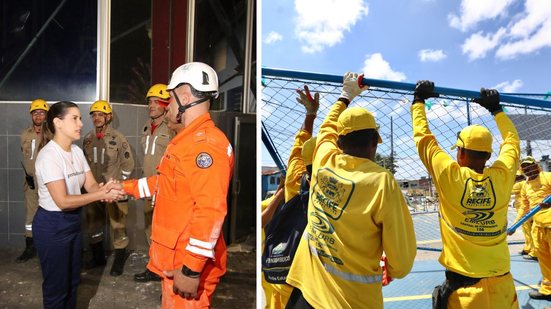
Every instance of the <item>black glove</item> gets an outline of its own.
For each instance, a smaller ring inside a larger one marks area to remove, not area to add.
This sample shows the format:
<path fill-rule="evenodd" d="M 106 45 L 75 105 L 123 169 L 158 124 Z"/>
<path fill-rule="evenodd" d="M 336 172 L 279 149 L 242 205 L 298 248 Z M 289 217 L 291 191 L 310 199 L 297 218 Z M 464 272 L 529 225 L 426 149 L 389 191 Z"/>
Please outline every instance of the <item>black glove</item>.
<path fill-rule="evenodd" d="M 439 94 L 434 92 L 434 84 L 432 81 L 426 80 L 421 80 L 417 82 L 414 92 L 414 98 L 413 103 L 419 102 L 424 103 L 425 100 L 432 97 L 439 97 Z"/>
<path fill-rule="evenodd" d="M 500 104 L 500 96 L 498 91 L 494 89 L 481 88 L 480 93 L 480 97 L 472 100 L 477 103 L 486 109 L 491 113 L 494 114 L 503 110 Z"/>

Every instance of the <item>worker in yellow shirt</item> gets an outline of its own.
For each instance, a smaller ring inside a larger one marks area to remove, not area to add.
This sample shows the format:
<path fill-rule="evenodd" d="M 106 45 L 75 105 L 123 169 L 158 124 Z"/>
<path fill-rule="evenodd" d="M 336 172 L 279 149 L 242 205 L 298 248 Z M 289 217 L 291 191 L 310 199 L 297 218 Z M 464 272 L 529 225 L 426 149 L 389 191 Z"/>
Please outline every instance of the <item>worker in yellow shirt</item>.
<path fill-rule="evenodd" d="M 551 194 L 551 172 L 543 172 L 533 157 L 528 156 L 522 160 L 521 165 L 522 170 L 527 178 L 526 182 L 521 191 L 521 206 L 517 215 L 517 221 L 521 218 L 532 208 L 539 204 L 544 208 L 533 216 L 533 221 L 531 233 L 534 251 L 538 261 L 543 278 L 540 287 L 538 291 L 530 291 L 529 296 L 534 299 L 541 299 L 551 301 L 551 211 L 549 208 L 550 204 L 545 204 L 541 203 L 545 197 Z"/>
<path fill-rule="evenodd" d="M 412 220 L 399 186 L 391 173 L 374 162 L 378 143 L 382 142 L 375 119 L 368 110 L 358 107 L 347 108 L 351 101 L 368 86 L 360 86 L 360 76 L 355 73 L 345 73 L 341 96 L 331 108 L 320 128 L 313 157 L 308 214 L 308 221 L 288 275 L 286 282 L 294 287 L 286 308 L 383 308 L 382 286 L 383 272 L 380 262 L 384 251 L 387 258 L 387 272 L 391 277 L 402 278 L 411 270 L 416 252 L 416 243 Z"/>
<path fill-rule="evenodd" d="M 437 286 L 433 294 L 433 308 L 488 308 L 488 304 L 492 304 L 492 308 L 518 308 L 518 302 L 513 280 L 510 272 L 510 257 L 506 239 L 507 215 L 511 192 L 519 162 L 520 150 L 520 143 L 516 128 L 501 108 L 498 91 L 491 89 L 481 89 L 480 98 L 474 100 L 485 108 L 494 116 L 503 140 L 497 160 L 489 167 L 484 167 L 491 156 L 493 137 L 487 128 L 479 125 L 470 125 L 458 133 L 456 142 L 452 149 L 457 149 L 457 162 L 440 147 L 429 128 L 425 110 L 425 99 L 438 96 L 434 91 L 434 83 L 429 81 L 419 81 L 416 86 L 411 109 L 414 139 L 421 160 L 434 180 L 435 186 L 440 197 L 439 217 L 443 248 L 439 261 L 446 269 L 446 280 L 441 286 Z"/>
<path fill-rule="evenodd" d="M 261 212 L 262 240 L 262 246 L 264 246 L 265 235 L 264 228 L 271 219 L 276 210 L 278 206 L 284 202 L 284 181 L 280 179 L 280 184 L 277 189 L 274 195 L 266 199 L 261 202 Z M 266 302 L 264 308 L 267 309 L 271 308 L 272 304 L 272 295 L 275 293 L 273 288 L 273 284 L 266 281 L 265 277 L 262 271 L 262 286 L 264 293 Z M 263 253 L 264 248 L 262 248 Z"/>
<path fill-rule="evenodd" d="M 524 235 L 525 241 L 523 249 L 519 253 L 526 259 L 534 257 L 535 255 L 533 251 L 533 243 L 531 235 L 532 220 L 530 219 L 522 225 L 522 230 Z M 517 215 L 520 210 L 519 209 L 522 203 L 521 200 L 521 192 L 522 188 L 525 183 L 526 177 L 522 173 L 520 167 L 516 174 L 515 181 L 511 193 L 514 197 L 513 202 L 513 206 L 517 211 Z"/>
<path fill-rule="evenodd" d="M 304 91 L 297 90 L 298 97 L 296 98 L 297 102 L 305 107 L 306 112 L 303 123 L 295 138 L 289 157 L 284 186 L 285 203 L 289 202 L 299 192 L 304 174 L 308 182 L 310 181 L 312 158 L 313 153 L 316 143 L 316 137 L 312 137 L 314 123 L 319 107 L 319 93 L 316 93 L 312 98 L 308 86 L 304 86 Z M 280 309 L 285 308 L 294 287 L 284 283 L 282 284 L 272 284 L 272 289 L 271 302 L 269 308 L 274 309 Z"/>

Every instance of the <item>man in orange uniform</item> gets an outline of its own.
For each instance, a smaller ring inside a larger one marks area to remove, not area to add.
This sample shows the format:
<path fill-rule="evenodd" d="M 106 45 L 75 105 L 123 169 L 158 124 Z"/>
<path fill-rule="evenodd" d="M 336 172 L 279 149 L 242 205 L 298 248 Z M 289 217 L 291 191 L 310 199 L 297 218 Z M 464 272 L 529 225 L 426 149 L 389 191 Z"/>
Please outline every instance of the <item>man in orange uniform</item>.
<path fill-rule="evenodd" d="M 182 65 L 174 71 L 167 89 L 170 93 L 169 110 L 166 116 L 178 133 L 169 143 L 158 168 L 158 175 L 136 180 L 125 181 L 123 185 L 126 192 L 140 198 L 155 196 L 155 210 L 153 216 L 152 231 L 148 269 L 162 277 L 162 308 L 190 308 L 209 307 L 211 298 L 217 284 L 226 270 L 226 246 L 221 233 L 222 226 L 227 210 L 227 192 L 233 168 L 234 159 L 232 147 L 224 133 L 216 127 L 209 114 L 210 101 L 218 96 L 218 78 L 216 72 L 209 66 L 203 63 L 192 62 Z"/>

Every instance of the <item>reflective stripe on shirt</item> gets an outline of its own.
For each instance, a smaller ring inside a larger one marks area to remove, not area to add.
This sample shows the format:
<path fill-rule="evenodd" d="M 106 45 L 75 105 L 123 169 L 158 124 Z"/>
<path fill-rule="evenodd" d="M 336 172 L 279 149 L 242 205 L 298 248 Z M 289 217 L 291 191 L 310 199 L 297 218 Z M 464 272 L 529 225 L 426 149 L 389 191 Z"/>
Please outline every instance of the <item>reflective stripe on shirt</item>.
<path fill-rule="evenodd" d="M 324 263 L 320 260 L 324 267 L 327 272 L 339 277 L 344 280 L 362 283 L 369 284 L 377 283 L 382 282 L 382 275 L 362 275 L 345 272 L 339 270 L 328 264 Z M 310 251 L 313 255 L 318 256 L 316 248 L 309 245 Z"/>

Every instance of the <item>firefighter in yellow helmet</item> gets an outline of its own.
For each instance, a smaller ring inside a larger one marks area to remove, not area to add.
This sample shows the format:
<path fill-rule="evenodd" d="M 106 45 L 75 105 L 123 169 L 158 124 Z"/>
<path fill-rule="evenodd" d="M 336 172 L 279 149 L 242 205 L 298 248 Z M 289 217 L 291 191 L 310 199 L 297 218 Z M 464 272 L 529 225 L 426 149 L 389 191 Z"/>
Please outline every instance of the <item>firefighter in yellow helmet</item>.
<path fill-rule="evenodd" d="M 19 263 L 24 262 L 37 255 L 32 236 L 32 222 L 38 206 L 38 193 L 35 187 L 35 159 L 42 145 L 44 145 L 43 140 L 44 136 L 42 130 L 42 124 L 46 118 L 46 114 L 49 109 L 47 102 L 43 99 L 36 99 L 31 102 L 29 109 L 32 121 L 32 125 L 26 128 L 20 135 L 20 142 L 22 154 L 22 164 L 24 171 L 26 180 L 24 186 L 24 199 L 26 211 L 25 228 L 25 234 L 26 246 L 22 254 L 15 261 Z"/>
<path fill-rule="evenodd" d="M 113 116 L 112 108 L 108 102 L 103 100 L 97 100 L 90 106 L 90 115 L 95 128 L 84 137 L 83 150 L 93 175 L 98 183 L 107 183 L 110 179 L 119 180 L 126 179 L 131 173 L 134 167 L 134 161 L 128 141 L 124 135 L 110 126 Z M 115 249 L 115 258 L 110 272 L 111 276 L 118 276 L 122 274 L 126 257 L 126 248 L 129 242 L 126 232 L 126 218 L 128 211 L 128 201 L 118 201 L 109 203 L 103 202 L 95 202 L 86 207 L 86 216 L 88 224 L 89 241 L 93 257 L 84 267 L 90 268 L 106 265 L 103 246 L 105 219 L 105 212 L 107 210 L 112 234 L 110 238 Z"/>
<path fill-rule="evenodd" d="M 157 174 L 156 168 L 159 164 L 169 142 L 176 133 L 168 127 L 168 123 L 166 117 L 166 110 L 170 96 L 167 90 L 167 84 L 156 84 L 151 86 L 146 95 L 146 99 L 150 118 L 146 123 L 142 131 L 141 140 L 142 150 L 144 155 L 143 160 L 143 173 L 142 177 L 149 177 Z M 151 198 L 146 198 L 144 206 L 144 225 L 148 244 L 150 243 L 152 219 L 153 213 L 153 202 Z M 146 268 L 143 272 L 134 275 L 134 280 L 138 282 L 160 281 L 160 277 Z"/>

